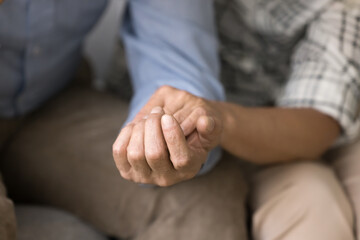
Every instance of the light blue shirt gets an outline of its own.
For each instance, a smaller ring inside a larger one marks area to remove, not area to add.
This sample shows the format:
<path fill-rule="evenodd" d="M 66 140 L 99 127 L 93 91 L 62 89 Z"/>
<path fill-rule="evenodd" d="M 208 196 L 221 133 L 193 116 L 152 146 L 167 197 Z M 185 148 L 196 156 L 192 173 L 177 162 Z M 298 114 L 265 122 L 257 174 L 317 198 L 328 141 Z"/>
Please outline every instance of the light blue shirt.
<path fill-rule="evenodd" d="M 106 6 L 107 0 L 6 0 L 0 6 L 0 117 L 12 117 L 25 114 L 35 109 L 66 86 L 72 78 L 81 57 L 82 43 L 86 35 L 99 18 Z M 219 66 L 217 55 L 217 43 L 214 20 L 213 1 L 207 0 L 129 0 L 121 34 L 125 43 L 132 81 L 135 92 L 130 108 L 129 119 L 132 119 L 158 87 L 166 84 L 208 99 L 223 100 L 224 96 L 223 88 L 218 80 Z M 202 171 L 209 170 L 219 157 L 220 151 L 213 151 Z"/>

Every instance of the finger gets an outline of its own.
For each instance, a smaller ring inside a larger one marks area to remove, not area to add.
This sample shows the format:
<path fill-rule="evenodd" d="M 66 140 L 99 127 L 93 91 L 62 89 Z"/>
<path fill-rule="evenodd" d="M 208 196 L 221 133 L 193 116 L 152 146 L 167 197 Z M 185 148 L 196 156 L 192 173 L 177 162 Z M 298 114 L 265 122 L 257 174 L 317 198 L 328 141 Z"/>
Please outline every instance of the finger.
<path fill-rule="evenodd" d="M 117 167 L 122 174 L 129 172 L 131 166 L 128 161 L 127 158 L 127 148 L 131 137 L 133 126 L 134 125 L 130 124 L 128 125 L 122 129 L 113 145 L 113 157 Z"/>
<path fill-rule="evenodd" d="M 209 151 L 216 146 L 219 141 L 219 131 L 221 131 L 220 126 L 220 124 L 217 124 L 213 117 L 205 116 L 200 116 L 196 124 L 196 130 L 198 131 L 194 131 L 187 139 L 189 145 L 192 149 L 193 147 L 198 149 L 200 148 L 204 150 Z"/>
<path fill-rule="evenodd" d="M 151 110 L 152 109 L 156 106 L 159 106 L 163 108 L 166 113 L 172 114 L 182 108 L 187 101 L 188 96 L 190 95 L 188 93 L 169 86 L 161 86 L 151 97 L 145 105 L 134 118 L 134 122 L 139 121 L 145 116 L 149 114 Z"/>
<path fill-rule="evenodd" d="M 190 156 L 185 137 L 182 130 L 177 122 L 173 116 L 169 115 L 163 115 L 161 119 L 161 124 L 164 137 L 168 149 L 170 154 L 170 159 L 173 165 L 176 170 L 181 170 L 185 169 L 189 166 Z"/>
<path fill-rule="evenodd" d="M 212 117 L 208 116 L 200 116 L 196 123 L 196 128 L 200 135 L 201 136 L 205 138 L 209 138 L 215 131 L 215 121 Z"/>
<path fill-rule="evenodd" d="M 146 121 L 145 126 L 145 153 L 146 159 L 149 165 L 153 172 L 159 174 L 164 175 L 174 170 L 172 164 L 169 159 L 169 156 L 166 144 L 164 139 L 162 130 L 161 125 L 161 117 L 164 113 L 161 107 L 157 107 L 159 108 L 154 108 Z"/>
<path fill-rule="evenodd" d="M 194 109 L 188 116 L 181 124 L 181 129 L 182 127 L 185 136 L 189 136 L 196 128 L 197 123 L 198 119 L 202 116 L 207 115 L 207 114 L 206 110 L 202 107 L 197 107 L 199 108 Z"/>
<path fill-rule="evenodd" d="M 173 114 L 174 117 L 180 125 L 184 132 L 183 126 L 182 122 L 183 123 L 189 116 L 193 111 L 193 109 L 186 107 L 187 108 L 182 108 L 177 111 Z"/>
<path fill-rule="evenodd" d="M 133 122 L 137 122 L 139 121 L 149 114 L 154 107 L 156 106 L 163 107 L 164 105 L 164 97 L 158 93 L 158 91 L 154 93 L 148 101 L 134 118 Z"/>
<path fill-rule="evenodd" d="M 208 116 L 201 116 L 197 119 L 196 124 L 196 131 L 191 132 L 187 139 L 188 144 L 191 149 L 205 150 L 208 151 L 212 148 L 215 142 L 217 142 L 215 134 L 215 122 L 213 118 Z"/>
<path fill-rule="evenodd" d="M 129 144 L 127 148 L 127 156 L 129 163 L 133 169 L 135 175 L 137 175 L 134 177 L 139 179 L 133 179 L 136 181 L 141 181 L 145 179 L 150 175 L 151 171 L 151 170 L 145 159 L 144 144 L 144 134 L 145 120 L 142 120 L 135 125 L 133 129 L 131 138 Z"/>

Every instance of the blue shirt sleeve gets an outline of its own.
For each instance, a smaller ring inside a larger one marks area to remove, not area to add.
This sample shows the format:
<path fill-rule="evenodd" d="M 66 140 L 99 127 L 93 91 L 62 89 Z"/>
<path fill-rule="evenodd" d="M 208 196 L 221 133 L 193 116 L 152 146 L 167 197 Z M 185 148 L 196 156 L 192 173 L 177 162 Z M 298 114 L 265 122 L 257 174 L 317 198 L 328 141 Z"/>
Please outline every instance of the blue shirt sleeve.
<path fill-rule="evenodd" d="M 134 89 L 134 95 L 130 107 L 128 121 L 130 121 L 145 104 L 156 90 L 163 85 L 169 85 L 207 99 L 216 100 L 225 100 L 223 87 L 218 80 L 219 71 L 218 52 L 218 45 L 215 26 L 215 18 L 212 0 L 130 0 L 128 4 L 124 19 L 122 33 Z M 203 173 L 211 169 L 221 156 L 220 149 L 218 148 L 210 153 L 207 161 L 199 173 Z"/>

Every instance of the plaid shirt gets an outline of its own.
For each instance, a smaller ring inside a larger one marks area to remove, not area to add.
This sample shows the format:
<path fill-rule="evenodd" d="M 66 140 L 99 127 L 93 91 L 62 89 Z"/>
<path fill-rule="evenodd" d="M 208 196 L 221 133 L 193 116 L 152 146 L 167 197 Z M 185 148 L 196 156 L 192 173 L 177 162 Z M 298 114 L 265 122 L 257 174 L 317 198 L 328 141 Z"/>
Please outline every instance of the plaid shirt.
<path fill-rule="evenodd" d="M 220 42 L 220 54 L 222 66 L 221 79 L 226 91 L 228 100 L 247 106 L 275 106 L 294 108 L 312 108 L 328 115 L 337 120 L 342 128 L 343 132 L 341 140 L 349 140 L 356 136 L 360 131 L 359 111 L 360 105 L 360 0 L 346 0 L 342 1 L 328 0 L 215 0 L 215 5 Z M 124 96 L 130 96 L 131 89 L 126 69 L 126 64 L 123 60 L 124 52 L 119 43 L 107 82 L 111 89 L 119 92 Z"/>
<path fill-rule="evenodd" d="M 283 107 L 300 108 L 313 108 L 337 120 L 343 129 L 342 140 L 348 140 L 354 137 L 359 131 L 360 83 L 360 1 L 356 0 L 339 1 L 329 0 L 216 0 L 217 18 L 221 45 L 220 52 L 222 64 L 222 74 L 221 78 L 227 92 L 228 100 L 249 106 L 270 106 L 275 105 Z"/>

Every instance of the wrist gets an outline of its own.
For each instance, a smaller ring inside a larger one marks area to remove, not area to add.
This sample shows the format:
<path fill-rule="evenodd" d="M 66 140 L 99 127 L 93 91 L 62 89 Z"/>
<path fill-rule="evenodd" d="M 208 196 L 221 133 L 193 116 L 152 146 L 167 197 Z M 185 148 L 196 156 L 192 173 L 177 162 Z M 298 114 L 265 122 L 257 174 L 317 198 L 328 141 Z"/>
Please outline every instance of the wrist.
<path fill-rule="evenodd" d="M 236 104 L 225 102 L 223 102 L 219 101 L 215 103 L 219 113 L 220 114 L 223 128 L 221 132 L 220 139 L 220 146 L 226 149 L 229 144 L 231 144 L 231 141 L 238 138 L 237 134 L 235 134 L 239 131 L 237 129 L 242 126 L 242 122 L 241 116 L 245 115 L 246 108 L 238 104 Z"/>
<path fill-rule="evenodd" d="M 223 146 L 224 142 L 225 139 L 229 128 L 229 124 L 234 125 L 230 123 L 234 122 L 232 121 L 233 117 L 229 113 L 228 107 L 226 102 L 218 101 L 212 101 L 213 105 L 217 112 L 220 120 L 221 122 L 221 130 L 219 138 L 220 138 L 219 145 L 222 146 Z"/>

